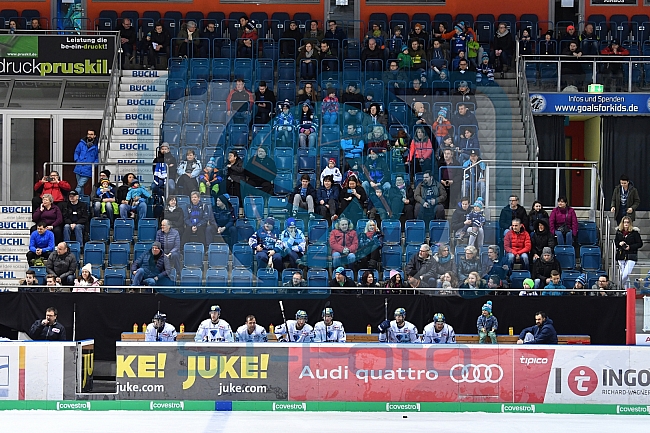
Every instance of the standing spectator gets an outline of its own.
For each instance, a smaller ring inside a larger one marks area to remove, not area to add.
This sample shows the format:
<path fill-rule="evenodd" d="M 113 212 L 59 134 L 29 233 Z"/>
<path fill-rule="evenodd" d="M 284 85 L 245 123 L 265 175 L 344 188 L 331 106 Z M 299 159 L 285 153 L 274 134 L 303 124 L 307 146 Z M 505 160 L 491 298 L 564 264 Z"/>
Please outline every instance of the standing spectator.
<path fill-rule="evenodd" d="M 505 23 L 498 23 L 498 28 L 495 34 L 495 38 L 493 44 L 494 49 L 493 54 L 495 61 L 498 60 L 496 70 L 501 73 L 501 77 L 503 78 L 505 72 L 508 72 L 514 51 L 514 40 Z"/>
<path fill-rule="evenodd" d="M 421 126 L 416 126 L 411 143 L 407 160 L 409 164 L 409 169 L 414 173 L 433 170 L 433 153 L 434 149 L 430 138 L 425 130 L 425 128 Z"/>
<path fill-rule="evenodd" d="M 349 266 L 355 263 L 357 251 L 359 247 L 359 242 L 357 232 L 353 230 L 352 223 L 347 218 L 343 217 L 338 220 L 338 221 L 330 233 L 329 238 L 329 243 L 332 253 L 332 259 L 333 267 L 338 268 L 342 263 Z"/>
<path fill-rule="evenodd" d="M 58 206 L 61 210 L 66 199 L 67 194 L 71 190 L 71 186 L 67 181 L 61 180 L 58 171 L 52 170 L 49 176 L 45 176 L 34 185 L 34 191 L 39 195 L 32 199 L 32 208 L 34 209 L 40 206 L 43 195 L 48 194 L 52 195 L 54 204 Z"/>
<path fill-rule="evenodd" d="M 74 280 L 74 287 L 71 292 L 93 292 L 98 293 L 101 291 L 100 286 L 100 280 L 92 275 L 92 265 L 89 263 L 82 267 L 80 275 Z"/>
<path fill-rule="evenodd" d="M 177 205 L 177 200 L 175 196 L 171 196 L 167 201 L 168 205 L 163 212 L 163 218 L 168 221 L 173 229 L 177 230 L 182 239 L 184 228 L 184 222 L 185 218 L 183 210 Z"/>
<path fill-rule="evenodd" d="M 32 340 L 61 341 L 67 340 L 65 327 L 57 321 L 58 313 L 57 309 L 53 307 L 49 307 L 46 311 L 46 315 L 45 319 L 36 321 L 32 325 L 28 334 Z"/>
<path fill-rule="evenodd" d="M 531 275 L 534 279 L 534 288 L 537 289 L 546 287 L 547 285 L 551 283 L 552 272 L 556 271 L 560 277 L 562 272 L 561 265 L 553 253 L 551 247 L 544 247 L 540 258 L 533 263 Z"/>
<path fill-rule="evenodd" d="M 142 44 L 144 52 L 146 52 L 148 61 L 148 69 L 152 70 L 156 69 L 157 59 L 162 56 L 169 56 L 171 37 L 164 28 L 161 22 L 155 23 L 154 32 L 148 32 Z M 165 60 L 164 67 L 166 70 L 167 64 Z"/>
<path fill-rule="evenodd" d="M 640 198 L 637 190 L 630 181 L 627 175 L 621 175 L 620 180 L 619 179 L 620 185 L 615 188 L 612 194 L 612 196 L 610 208 L 618 225 L 624 216 L 629 216 L 633 222 L 635 219 L 635 211 L 638 207 L 640 203 Z"/>
<path fill-rule="evenodd" d="M 263 80 L 258 83 L 258 90 L 256 90 L 254 97 L 256 109 L 255 115 L 253 121 L 254 124 L 265 125 L 270 122 L 276 103 L 276 96 L 273 91 L 274 90 L 268 88 L 266 81 Z"/>
<path fill-rule="evenodd" d="M 408 280 L 412 287 L 411 278 L 422 283 L 422 285 L 418 284 L 417 287 L 436 287 L 436 272 L 438 262 L 432 258 L 430 245 L 423 243 L 420 247 L 418 254 L 413 255 L 405 267 L 405 276 L 410 279 Z"/>
<path fill-rule="evenodd" d="M 423 172 L 423 181 L 415 188 L 414 197 L 416 201 L 415 210 L 416 217 L 425 221 L 425 226 L 428 226 L 429 221 L 432 219 L 444 220 L 445 216 L 443 204 L 447 198 L 447 194 L 443 186 L 436 180 L 432 176 L 430 171 Z"/>
<path fill-rule="evenodd" d="M 517 344 L 558 344 L 557 334 L 551 319 L 547 317 L 546 312 L 540 311 L 535 314 L 535 319 L 536 325 L 526 328 L 522 330 L 517 341 Z"/>
<path fill-rule="evenodd" d="M 227 163 L 225 166 L 225 172 L 224 177 L 226 180 L 226 192 L 232 197 L 238 197 L 241 203 L 242 197 L 240 187 L 240 183 L 245 180 L 244 168 L 243 167 L 243 162 L 236 150 L 229 150 L 227 157 Z"/>
<path fill-rule="evenodd" d="M 450 148 L 445 148 L 441 158 L 438 163 L 441 170 L 441 178 L 440 182 L 444 188 L 446 195 L 441 203 L 445 208 L 449 208 L 449 203 L 454 203 L 461 195 L 461 187 L 463 179 L 463 172 L 462 165 L 456 158 L 452 149 Z"/>
<path fill-rule="evenodd" d="M 192 149 L 188 149 L 184 160 L 179 163 L 177 170 L 177 193 L 180 194 L 187 195 L 198 188 L 198 178 L 202 171 L 202 166 L 200 161 L 196 157 L 196 152 Z"/>
<path fill-rule="evenodd" d="M 47 230 L 52 231 L 56 242 L 60 242 L 63 238 L 63 216 L 59 207 L 53 205 L 53 198 L 51 194 L 44 194 L 42 198 L 42 202 L 39 208 L 33 211 L 32 219 L 36 223 L 43 221 L 46 225 Z M 36 231 L 37 226 L 35 225 L 31 227 L 30 232 Z"/>
<path fill-rule="evenodd" d="M 79 201 L 79 196 L 76 190 L 71 190 L 69 194 L 69 200 L 66 204 L 63 211 L 63 220 L 64 224 L 63 229 L 63 240 L 67 242 L 71 239 L 71 233 L 74 233 L 75 241 L 79 242 L 81 247 L 83 248 L 85 228 L 88 227 L 89 217 L 88 205 Z"/>
<path fill-rule="evenodd" d="M 127 193 L 126 198 L 127 204 L 120 205 L 120 216 L 125 219 L 129 217 L 135 219 L 136 215 L 139 220 L 146 218 L 147 208 L 147 204 L 146 199 L 151 198 L 151 193 L 141 186 L 139 181 L 136 177 L 131 183 L 131 187 Z"/>
<path fill-rule="evenodd" d="M 46 261 L 51 253 L 54 251 L 55 245 L 54 233 L 46 228 L 47 224 L 43 221 L 39 221 L 36 226 L 36 230 L 30 234 L 30 238 L 29 249 L 27 253 L 27 259 L 30 266 L 44 266 Z"/>
<path fill-rule="evenodd" d="M 527 231 L 524 229 L 523 225 L 519 219 L 514 219 L 511 226 L 513 230 L 509 230 L 504 239 L 504 247 L 509 265 L 511 271 L 515 262 L 520 262 L 524 269 L 529 269 L 529 255 L 531 248 L 530 238 Z"/>
<path fill-rule="evenodd" d="M 567 48 L 563 50 L 561 54 L 569 58 L 570 59 L 562 59 L 562 69 L 561 80 L 562 86 L 574 86 L 579 90 L 581 90 L 584 79 L 584 72 L 582 62 L 580 61 L 583 53 L 579 48 L 577 41 L 570 41 Z"/>
<path fill-rule="evenodd" d="M 95 130 L 91 129 L 88 129 L 86 138 L 80 140 L 76 147 L 74 154 L 74 162 L 78 163 L 74 170 L 77 180 L 77 184 L 76 189 L 79 194 L 83 194 L 85 184 L 91 179 L 93 170 L 93 165 L 88 163 L 99 163 L 99 153 Z"/>
<path fill-rule="evenodd" d="M 364 269 L 373 269 L 378 270 L 381 263 L 381 250 L 383 243 L 383 236 L 379 229 L 375 220 L 371 219 L 366 222 L 365 228 L 359 237 L 359 247 L 357 251 L 357 260 L 359 268 Z"/>
<path fill-rule="evenodd" d="M 134 47 L 136 42 L 136 32 L 132 25 L 130 18 L 123 18 L 121 23 L 117 25 L 116 29 L 120 34 L 120 43 L 122 50 L 122 66 L 133 60 Z"/>
<path fill-rule="evenodd" d="M 145 252 L 132 262 L 131 269 L 132 273 L 131 282 L 131 287 L 146 286 L 172 286 L 176 283 L 170 279 L 171 267 L 168 259 L 163 253 L 160 242 L 154 242 L 150 250 Z"/>
<path fill-rule="evenodd" d="M 621 286 L 626 287 L 629 276 L 634 267 L 638 257 L 637 252 L 643 245 L 639 229 L 633 226 L 633 222 L 631 217 L 625 215 L 622 219 L 617 229 L 615 237 L 616 256 L 621 274 Z"/>
<path fill-rule="evenodd" d="M 119 214 L 119 205 L 117 201 L 117 190 L 116 185 L 110 182 L 111 171 L 107 169 L 103 169 L 99 175 L 99 180 L 95 186 L 94 184 L 91 196 L 91 200 L 93 207 L 93 216 L 98 217 L 107 216 L 112 222 L 114 218 L 114 215 Z"/>
<path fill-rule="evenodd" d="M 549 215 L 547 211 L 543 207 L 543 206 L 539 200 L 535 200 L 532 205 L 531 210 L 528 214 L 528 219 L 529 223 L 528 227 L 528 231 L 532 233 L 537 230 L 537 224 L 539 220 L 546 220 L 547 224 L 549 221 Z"/>
<path fill-rule="evenodd" d="M 402 215 L 404 220 L 409 220 L 414 219 L 414 206 L 415 200 L 413 188 L 405 182 L 404 175 L 399 172 L 395 177 L 394 183 L 388 191 L 388 199 L 392 213 L 394 218 L 398 219 Z"/>
<path fill-rule="evenodd" d="M 340 187 L 333 185 L 333 180 L 331 175 L 327 175 L 323 179 L 316 195 L 317 209 L 322 218 L 331 220 L 333 223 L 338 217 L 338 204 Z"/>
<path fill-rule="evenodd" d="M 282 242 L 278 233 L 273 230 L 276 223 L 275 218 L 268 217 L 260 228 L 249 238 L 249 243 L 256 257 L 258 269 L 272 268 L 281 273 L 283 268 L 282 253 Z"/>
<path fill-rule="evenodd" d="M 283 256 L 287 257 L 290 264 L 290 268 L 296 268 L 300 259 L 302 258 L 306 250 L 306 242 L 304 234 L 296 225 L 296 220 L 292 216 L 286 220 L 286 229 L 281 233 L 282 250 Z"/>
<path fill-rule="evenodd" d="M 181 238 L 179 233 L 176 229 L 172 227 L 172 223 L 168 219 L 163 219 L 160 224 L 160 228 L 156 234 L 155 241 L 159 243 L 162 251 L 169 261 L 171 266 L 176 269 L 178 274 L 180 274 L 181 266 L 180 262 L 181 254 Z"/>
<path fill-rule="evenodd" d="M 215 206 L 213 210 L 216 226 L 215 230 L 220 242 L 228 243 L 231 249 L 234 244 L 237 240 L 237 231 L 235 225 L 237 218 L 236 212 L 228 198 L 225 194 L 219 194 L 215 200 Z"/>
<path fill-rule="evenodd" d="M 288 27 L 284 31 L 281 37 L 282 40 L 280 46 L 280 58 L 285 59 L 296 59 L 297 55 L 297 49 L 300 45 L 303 36 L 298 27 L 296 21 L 291 20 Z"/>
<path fill-rule="evenodd" d="M 534 261 L 538 260 L 542 255 L 544 249 L 549 248 L 553 250 L 557 243 L 554 233 L 550 232 L 549 223 L 544 219 L 539 219 L 535 224 L 536 226 L 534 231 L 530 234 L 531 238 L 531 254 Z"/>
<path fill-rule="evenodd" d="M 485 344 L 488 335 L 492 344 L 497 344 L 497 338 L 496 331 L 498 328 L 498 320 L 492 313 L 492 301 L 487 301 L 482 308 L 481 314 L 477 320 L 477 326 L 479 334 L 479 343 Z"/>
<path fill-rule="evenodd" d="M 550 229 L 557 237 L 558 245 L 573 245 L 573 238 L 577 236 L 578 232 L 578 221 L 574 209 L 568 206 L 568 202 L 566 197 L 562 196 L 559 197 L 557 202 L 558 206 L 551 211 L 550 220 Z"/>
<path fill-rule="evenodd" d="M 46 266 L 47 273 L 56 275 L 56 282 L 66 286 L 71 286 L 74 284 L 74 280 L 77 270 L 78 264 L 75 255 L 70 252 L 68 245 L 64 242 L 60 242 L 56 248 L 56 252 L 49 255 Z"/>
<path fill-rule="evenodd" d="M 261 189 L 265 193 L 269 195 L 273 194 L 273 183 L 277 175 L 277 170 L 275 162 L 273 158 L 267 157 L 268 153 L 266 147 L 260 146 L 249 160 L 245 168 L 245 172 L 248 178 L 248 184 L 252 187 Z"/>
<path fill-rule="evenodd" d="M 347 189 L 344 185 L 339 196 L 340 215 L 345 215 L 354 225 L 361 218 L 366 216 L 368 197 L 366 191 L 359 183 L 358 179 L 355 175 L 351 175 L 347 181 Z"/>
<path fill-rule="evenodd" d="M 163 142 L 160 146 L 156 157 L 153 161 L 153 167 L 154 179 L 151 188 L 153 194 L 163 197 L 167 196 L 166 188 L 166 183 L 168 183 L 169 195 L 173 195 L 175 188 L 175 175 L 177 168 L 177 162 L 174 156 L 170 151 L 170 147 L 167 142 Z"/>
<path fill-rule="evenodd" d="M 212 228 L 209 223 L 213 217 L 210 213 L 209 205 L 200 202 L 200 195 L 197 191 L 193 191 L 190 196 L 190 203 L 185 214 L 185 229 L 183 233 L 182 244 L 189 242 L 196 242 L 203 243 L 207 246 L 212 240 L 213 235 Z"/>
<path fill-rule="evenodd" d="M 178 57 L 192 58 L 200 54 L 200 35 L 195 21 L 190 20 L 189 22 L 183 23 L 175 39 L 175 43 Z"/>
<path fill-rule="evenodd" d="M 495 84 L 494 77 L 494 68 L 490 62 L 489 56 L 487 53 L 483 53 L 481 61 L 477 68 L 476 81 L 478 85 L 487 86 L 491 86 Z"/>
<path fill-rule="evenodd" d="M 526 230 L 529 226 L 528 219 L 524 206 L 519 205 L 519 197 L 513 193 L 509 198 L 509 205 L 505 206 L 500 212 L 499 225 L 500 229 L 505 237 L 507 231 L 512 230 L 512 220 L 517 219 L 523 223 Z"/>

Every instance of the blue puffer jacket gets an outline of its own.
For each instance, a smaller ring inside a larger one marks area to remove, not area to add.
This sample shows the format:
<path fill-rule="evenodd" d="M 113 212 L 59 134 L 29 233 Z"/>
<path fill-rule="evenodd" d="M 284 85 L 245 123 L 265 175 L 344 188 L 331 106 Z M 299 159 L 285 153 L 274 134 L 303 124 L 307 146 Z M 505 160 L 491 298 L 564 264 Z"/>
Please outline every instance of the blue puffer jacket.
<path fill-rule="evenodd" d="M 553 322 L 548 316 L 541 327 L 536 325 L 523 329 L 519 336 L 519 339 L 524 340 L 527 333 L 531 333 L 534 337 L 533 341 L 525 342 L 525 344 L 558 344 L 557 333 L 553 325 Z"/>
<path fill-rule="evenodd" d="M 99 161 L 98 145 L 94 142 L 90 147 L 85 139 L 81 139 L 75 150 L 74 157 L 74 161 L 80 163 L 98 163 Z M 86 177 L 92 177 L 92 165 L 77 165 L 74 170 L 74 173 Z"/>

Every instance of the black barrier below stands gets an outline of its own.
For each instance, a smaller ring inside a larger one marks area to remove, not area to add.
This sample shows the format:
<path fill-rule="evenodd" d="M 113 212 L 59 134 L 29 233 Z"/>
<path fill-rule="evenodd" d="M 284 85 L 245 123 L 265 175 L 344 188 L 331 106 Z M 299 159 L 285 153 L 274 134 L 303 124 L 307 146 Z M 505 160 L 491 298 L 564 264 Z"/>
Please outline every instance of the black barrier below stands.
<path fill-rule="evenodd" d="M 76 339 L 94 338 L 96 360 L 115 360 L 115 341 L 119 340 L 122 332 L 131 332 L 135 322 L 141 328 L 143 323 L 150 323 L 160 304 L 160 309 L 177 329 L 183 322 L 187 331 L 195 332 L 200 321 L 208 318 L 209 306 L 219 304 L 224 318 L 234 330 L 243 324 L 246 315 L 256 315 L 257 323 L 267 328 L 271 323 L 277 325 L 283 322 L 278 301 L 253 297 L 238 300 L 230 299 L 185 299 L 156 295 L 132 294 L 48 293 L 8 293 L 0 293 L 0 325 L 26 331 L 36 319 L 43 318 L 46 307 L 55 306 L 58 310 L 58 319 L 66 328 L 68 336 L 72 335 L 73 308 L 76 303 Z M 499 320 L 499 333 L 506 333 L 511 326 L 517 334 L 525 327 L 534 325 L 534 313 L 544 310 L 553 321 L 558 334 L 590 334 L 592 344 L 625 344 L 625 297 L 515 297 L 499 296 L 464 299 L 457 297 L 434 297 L 423 295 L 387 295 L 389 317 L 396 308 L 403 307 L 407 313 L 406 319 L 415 324 L 420 332 L 438 311 L 444 313 L 448 322 L 460 334 L 476 334 L 476 320 L 481 312 L 481 306 L 490 298 L 493 303 L 493 313 Z M 335 319 L 342 322 L 347 332 L 364 333 L 369 323 L 375 332 L 378 324 L 384 320 L 384 296 L 380 295 L 332 295 L 326 300 L 285 300 L 284 305 L 288 320 L 299 308 L 308 312 L 310 325 L 320 321 L 321 312 L 328 300 L 334 311 Z"/>

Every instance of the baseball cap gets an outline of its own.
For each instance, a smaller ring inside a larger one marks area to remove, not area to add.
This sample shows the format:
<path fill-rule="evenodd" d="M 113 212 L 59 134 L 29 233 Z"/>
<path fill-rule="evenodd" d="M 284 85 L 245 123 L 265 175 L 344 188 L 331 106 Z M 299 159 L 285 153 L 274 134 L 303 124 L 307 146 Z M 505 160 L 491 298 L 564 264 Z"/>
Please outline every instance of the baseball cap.
<path fill-rule="evenodd" d="M 69 192 L 69 196 L 78 195 L 79 195 L 77 191 L 74 189 L 73 189 Z"/>
<path fill-rule="evenodd" d="M 339 274 L 343 274 L 344 272 L 344 268 L 341 266 L 340 266 L 335 269 L 335 273 Z"/>

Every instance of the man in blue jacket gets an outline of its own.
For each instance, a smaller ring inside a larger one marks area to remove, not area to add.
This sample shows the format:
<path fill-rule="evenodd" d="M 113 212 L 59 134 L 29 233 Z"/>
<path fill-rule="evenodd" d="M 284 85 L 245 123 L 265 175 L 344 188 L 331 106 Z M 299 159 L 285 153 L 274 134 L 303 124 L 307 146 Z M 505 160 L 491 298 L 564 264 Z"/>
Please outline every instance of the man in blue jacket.
<path fill-rule="evenodd" d="M 535 314 L 536 325 L 523 329 L 516 344 L 558 344 L 558 340 L 556 330 L 554 329 L 553 322 L 550 318 L 548 318 L 545 312 L 540 311 Z"/>
<path fill-rule="evenodd" d="M 85 139 L 81 139 L 75 150 L 74 157 L 74 161 L 78 163 L 99 163 L 98 152 L 98 146 L 96 140 L 96 134 L 94 130 L 90 129 L 87 132 L 87 136 Z M 76 190 L 79 194 L 83 194 L 84 186 L 92 176 L 93 166 L 85 164 L 78 164 L 74 170 L 77 180 Z"/>

